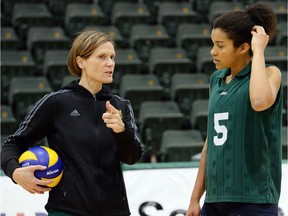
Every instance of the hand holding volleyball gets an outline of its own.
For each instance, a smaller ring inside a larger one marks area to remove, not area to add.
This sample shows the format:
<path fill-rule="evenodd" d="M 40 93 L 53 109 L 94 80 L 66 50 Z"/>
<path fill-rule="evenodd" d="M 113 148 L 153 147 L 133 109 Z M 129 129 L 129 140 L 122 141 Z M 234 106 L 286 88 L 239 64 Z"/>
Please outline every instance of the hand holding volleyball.
<path fill-rule="evenodd" d="M 61 159 L 55 151 L 48 147 L 44 146 L 37 146 L 30 148 L 21 155 L 19 159 L 19 163 L 21 167 L 25 167 L 35 165 L 39 165 L 44 166 L 47 168 L 45 169 L 39 169 L 35 170 L 34 174 L 37 179 L 44 180 L 52 180 L 54 181 L 46 186 L 51 187 L 55 187 L 60 181 L 62 177 L 63 173 L 63 164 Z"/>

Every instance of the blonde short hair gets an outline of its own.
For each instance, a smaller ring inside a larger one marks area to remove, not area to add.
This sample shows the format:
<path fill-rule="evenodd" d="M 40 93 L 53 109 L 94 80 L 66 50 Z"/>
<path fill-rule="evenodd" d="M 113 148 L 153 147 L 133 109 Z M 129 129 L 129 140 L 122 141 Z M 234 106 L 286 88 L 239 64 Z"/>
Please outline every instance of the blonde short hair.
<path fill-rule="evenodd" d="M 74 40 L 72 44 L 71 48 L 69 52 L 67 61 L 68 69 L 71 75 L 81 77 L 82 73 L 82 71 L 79 67 L 76 61 L 76 57 L 79 56 L 85 59 L 89 58 L 95 50 L 95 49 L 106 42 L 111 42 L 115 48 L 115 45 L 111 38 L 110 38 L 108 34 L 105 33 L 100 30 L 89 30 L 87 31 L 81 32 Z"/>

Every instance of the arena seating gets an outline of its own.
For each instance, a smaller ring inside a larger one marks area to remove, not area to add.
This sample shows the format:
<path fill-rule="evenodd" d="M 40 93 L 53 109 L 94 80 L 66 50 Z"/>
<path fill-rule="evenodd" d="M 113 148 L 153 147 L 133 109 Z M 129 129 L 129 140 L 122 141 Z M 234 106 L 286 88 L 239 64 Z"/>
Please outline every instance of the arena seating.
<path fill-rule="evenodd" d="M 210 53 L 212 43 L 210 37 L 211 26 L 212 20 L 223 12 L 242 9 L 248 4 L 259 2 L 259 0 L 157 0 L 153 1 L 149 0 L 1 0 L 1 137 L 1 141 L 15 129 L 15 125 L 23 120 L 33 103 L 44 94 L 57 90 L 71 81 L 79 78 L 69 75 L 66 61 L 71 42 L 75 34 L 83 30 L 98 28 L 110 35 L 116 44 L 116 63 L 113 83 L 109 85 L 113 92 L 130 100 L 134 110 L 140 135 L 145 145 L 152 148 L 160 161 L 192 160 L 192 156 L 200 152 L 206 134 L 208 99 L 209 77 L 215 69 Z M 282 82 L 285 97 L 283 109 L 283 125 L 287 132 L 287 2 L 283 0 L 261 1 L 272 7 L 278 18 L 279 34 L 275 41 L 271 41 L 265 53 L 268 63 L 275 64 L 281 69 L 283 78 Z M 201 134 L 202 140 L 198 140 L 195 148 L 189 145 L 192 132 Z M 287 137 L 283 136 L 284 148 L 287 152 Z M 288 159 L 285 153 L 282 159 Z"/>

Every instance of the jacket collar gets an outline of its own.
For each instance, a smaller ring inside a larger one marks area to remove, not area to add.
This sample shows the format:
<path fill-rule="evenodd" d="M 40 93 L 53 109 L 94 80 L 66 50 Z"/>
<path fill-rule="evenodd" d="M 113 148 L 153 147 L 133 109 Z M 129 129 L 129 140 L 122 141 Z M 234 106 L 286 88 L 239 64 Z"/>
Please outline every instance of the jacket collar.
<path fill-rule="evenodd" d="M 87 89 L 77 83 L 79 83 L 79 80 L 75 80 L 62 87 L 62 89 L 67 89 L 74 90 L 80 92 L 85 95 L 89 97 L 90 97 L 92 96 L 98 100 L 107 100 L 111 98 L 112 96 L 111 92 L 109 87 L 105 85 L 103 85 L 101 90 L 95 95 L 92 95 Z"/>

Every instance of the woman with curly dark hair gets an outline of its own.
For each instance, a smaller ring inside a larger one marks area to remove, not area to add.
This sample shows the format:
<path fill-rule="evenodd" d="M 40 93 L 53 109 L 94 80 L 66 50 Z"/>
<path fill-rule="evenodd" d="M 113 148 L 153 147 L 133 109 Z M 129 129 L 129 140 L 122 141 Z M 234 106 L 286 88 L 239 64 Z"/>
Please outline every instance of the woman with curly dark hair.
<path fill-rule="evenodd" d="M 212 75 L 210 81 L 210 92 L 207 137 L 202 152 L 199 169 L 186 216 L 196 216 L 200 215 L 219 216 L 237 215 L 250 216 L 268 216 L 277 215 L 281 183 L 281 162 L 282 158 L 281 145 L 282 107 L 283 100 L 281 82 L 281 71 L 275 66 L 265 64 L 264 52 L 267 45 L 277 34 L 277 20 L 273 10 L 263 4 L 255 4 L 248 7 L 243 11 L 235 11 L 224 14 L 214 20 L 211 35 L 213 43 L 211 54 L 217 70 Z M 200 200 L 205 191 L 204 207 L 200 208 Z"/>

